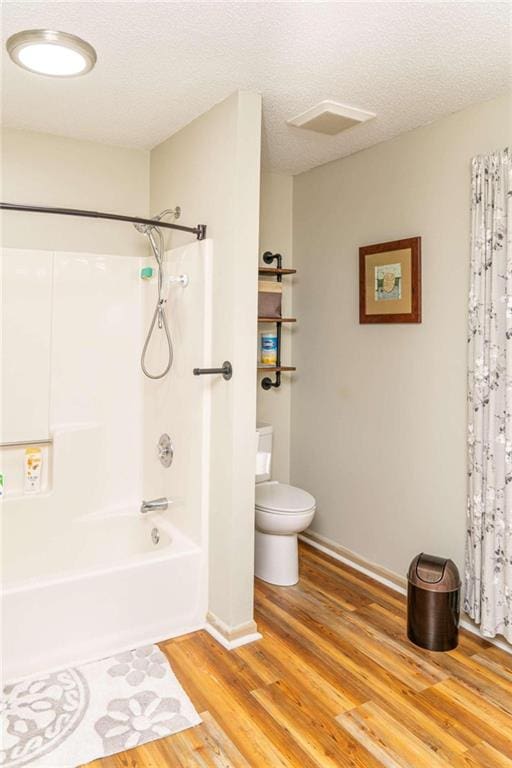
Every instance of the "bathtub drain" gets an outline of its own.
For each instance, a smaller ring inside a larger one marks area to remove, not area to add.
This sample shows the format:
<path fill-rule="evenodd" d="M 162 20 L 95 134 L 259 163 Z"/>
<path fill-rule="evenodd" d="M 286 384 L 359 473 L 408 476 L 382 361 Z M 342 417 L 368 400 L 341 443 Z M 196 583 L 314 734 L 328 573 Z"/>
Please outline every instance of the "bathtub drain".
<path fill-rule="evenodd" d="M 157 529 L 156 527 L 152 529 L 151 534 L 152 541 L 154 545 L 158 544 L 160 540 L 160 534 L 158 528 Z"/>

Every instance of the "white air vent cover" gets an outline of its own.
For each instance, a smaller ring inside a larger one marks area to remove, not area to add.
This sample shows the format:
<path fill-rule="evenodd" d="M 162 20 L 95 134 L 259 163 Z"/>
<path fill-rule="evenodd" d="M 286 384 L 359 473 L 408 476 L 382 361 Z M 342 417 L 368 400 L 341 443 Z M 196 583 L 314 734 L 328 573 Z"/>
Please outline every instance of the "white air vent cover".
<path fill-rule="evenodd" d="M 287 121 L 288 124 L 301 128 L 331 135 L 336 134 L 353 126 L 366 121 L 375 117 L 374 113 L 368 112 L 361 110 L 329 100 L 324 100 L 317 105 L 295 117 Z"/>

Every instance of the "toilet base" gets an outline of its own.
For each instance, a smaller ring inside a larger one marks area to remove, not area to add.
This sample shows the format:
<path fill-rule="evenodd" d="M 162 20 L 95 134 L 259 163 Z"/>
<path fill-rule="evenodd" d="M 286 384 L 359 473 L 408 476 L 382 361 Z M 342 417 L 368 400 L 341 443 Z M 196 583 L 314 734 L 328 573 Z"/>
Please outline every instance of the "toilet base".
<path fill-rule="evenodd" d="M 255 530 L 255 576 L 268 583 L 280 586 L 291 586 L 297 583 L 299 579 L 298 546 L 298 539 L 297 534 L 278 535 L 265 533 Z"/>

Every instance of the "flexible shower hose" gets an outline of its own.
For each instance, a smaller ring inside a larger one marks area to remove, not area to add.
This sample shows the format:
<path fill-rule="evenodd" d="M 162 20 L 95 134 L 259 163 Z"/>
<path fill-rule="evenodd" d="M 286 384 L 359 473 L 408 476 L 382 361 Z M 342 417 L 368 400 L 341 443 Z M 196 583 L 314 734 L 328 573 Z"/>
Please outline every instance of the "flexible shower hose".
<path fill-rule="evenodd" d="M 158 270 L 158 292 L 157 301 L 150 326 L 143 347 L 141 357 L 141 367 L 143 372 L 148 378 L 156 380 L 162 378 L 168 373 L 172 366 L 173 360 L 173 346 L 164 308 L 165 300 L 162 295 L 163 287 L 163 260 L 164 246 L 162 232 L 156 227 L 157 234 L 160 242 L 156 243 L 153 234 L 156 229 L 151 227 L 143 230 L 147 235 L 157 262 Z M 157 374 L 150 373 L 146 366 L 146 358 L 148 347 L 155 329 L 155 325 L 164 330 L 167 342 L 168 350 L 168 360 L 166 366 L 163 371 Z"/>

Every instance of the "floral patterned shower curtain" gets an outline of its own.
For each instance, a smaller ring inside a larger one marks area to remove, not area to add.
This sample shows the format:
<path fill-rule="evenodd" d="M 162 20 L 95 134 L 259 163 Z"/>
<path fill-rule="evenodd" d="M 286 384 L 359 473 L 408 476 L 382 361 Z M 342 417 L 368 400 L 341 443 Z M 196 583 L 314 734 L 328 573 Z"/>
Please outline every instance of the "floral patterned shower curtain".
<path fill-rule="evenodd" d="M 512 643 L 512 157 L 509 149 L 488 155 L 474 158 L 472 164 L 472 214 L 471 269 L 469 304 L 468 423 L 468 471 L 469 475 L 465 575 L 465 611 L 479 624 L 484 635 L 492 637 L 501 633 Z"/>

